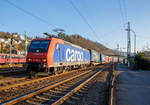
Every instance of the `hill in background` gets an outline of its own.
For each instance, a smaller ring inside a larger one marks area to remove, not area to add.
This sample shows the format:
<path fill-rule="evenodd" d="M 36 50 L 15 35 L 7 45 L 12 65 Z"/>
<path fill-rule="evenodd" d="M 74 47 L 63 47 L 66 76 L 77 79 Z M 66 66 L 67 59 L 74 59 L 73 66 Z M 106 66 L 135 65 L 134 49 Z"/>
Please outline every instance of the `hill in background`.
<path fill-rule="evenodd" d="M 92 41 L 88 39 L 84 38 L 81 36 L 76 34 L 72 35 L 66 35 L 63 33 L 59 33 L 58 36 L 58 38 L 60 38 L 66 41 L 68 41 L 72 43 L 80 46 L 87 49 L 92 49 L 99 52 L 104 54 L 107 55 L 115 55 L 115 52 L 112 50 L 97 42 Z M 10 42 L 11 36 L 11 35 L 13 35 L 8 32 L 0 32 L 0 53 L 9 53 Z M 13 50 L 16 50 L 19 54 L 24 52 L 24 50 L 25 40 L 23 35 L 19 35 L 18 33 L 14 33 L 13 38 Z M 32 39 L 28 37 L 27 39 L 28 43 L 28 45 L 30 44 L 31 40 Z M 55 35 L 50 35 L 53 36 Z"/>
<path fill-rule="evenodd" d="M 60 33 L 59 32 L 58 37 L 64 40 L 68 41 L 72 43 L 80 46 L 87 49 L 92 49 L 99 52 L 104 54 L 107 55 L 116 55 L 116 53 L 112 50 L 97 42 L 92 41 L 88 39 L 84 38 L 81 36 L 76 34 L 72 35 L 67 35 Z"/>
<path fill-rule="evenodd" d="M 13 33 L 12 50 L 19 53 L 19 54 L 23 54 L 24 52 L 25 39 L 23 35 L 19 35 L 18 33 Z M 12 34 L 8 32 L 0 32 L 0 53 L 9 53 L 10 44 L 11 40 Z M 27 43 L 29 44 L 31 40 L 30 38 L 27 38 Z"/>

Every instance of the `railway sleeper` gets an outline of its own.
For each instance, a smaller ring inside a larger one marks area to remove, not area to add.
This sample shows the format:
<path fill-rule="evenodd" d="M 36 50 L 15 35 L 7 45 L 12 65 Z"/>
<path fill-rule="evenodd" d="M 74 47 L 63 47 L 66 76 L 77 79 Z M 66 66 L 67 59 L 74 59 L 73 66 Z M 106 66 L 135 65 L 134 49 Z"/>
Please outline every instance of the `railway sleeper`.
<path fill-rule="evenodd" d="M 60 85 L 59 87 L 63 89 L 66 89 L 70 87 L 66 85 L 67 86 Z"/>
<path fill-rule="evenodd" d="M 50 100 L 50 99 L 40 95 L 35 96 L 36 98 L 42 100 L 46 101 Z"/>
<path fill-rule="evenodd" d="M 83 89 L 81 89 L 77 92 L 81 92 L 79 93 L 84 94 L 82 93 L 86 94 L 87 92 L 87 90 Z"/>
<path fill-rule="evenodd" d="M 79 101 L 80 99 L 80 98 L 74 95 L 73 97 L 72 95 L 70 99 Z"/>
<path fill-rule="evenodd" d="M 88 91 L 88 87 L 83 87 L 79 90 Z"/>
<path fill-rule="evenodd" d="M 57 94 L 55 95 L 51 95 L 52 98 L 57 98 L 58 99 L 62 97 L 64 95 Z"/>
<path fill-rule="evenodd" d="M 69 82 L 65 84 L 62 85 L 74 85 L 74 83 L 73 82 Z"/>
<path fill-rule="evenodd" d="M 39 95 L 35 96 L 33 98 L 30 99 L 30 101 L 34 102 L 34 103 L 40 103 L 40 105 L 42 105 L 43 103 L 55 102 L 56 101 L 56 99 L 54 99 L 52 97 L 40 96 Z M 45 105 L 45 104 L 44 105 Z"/>
<path fill-rule="evenodd" d="M 64 105 L 77 105 L 77 104 L 81 99 L 78 95 L 74 95 L 72 96 L 67 100 L 62 104 Z"/>
<path fill-rule="evenodd" d="M 48 93 L 42 93 L 47 96 L 48 96 L 48 98 L 52 99 L 56 99 L 57 102 L 57 99 L 61 98 L 63 95 L 54 94 L 56 95 Z"/>
<path fill-rule="evenodd" d="M 41 103 L 40 102 L 36 102 L 31 100 L 26 100 L 27 105 L 28 104 L 37 105 L 41 105 Z"/>
<path fill-rule="evenodd" d="M 57 101 L 58 98 L 54 98 L 54 95 L 50 94 L 50 93 L 44 93 L 42 94 L 43 96 L 38 97 L 38 99 L 42 100 L 43 99 L 42 103 L 52 103 L 54 102 Z M 37 98 L 37 97 L 36 98 Z"/>
<path fill-rule="evenodd" d="M 70 98 L 63 103 L 63 105 L 76 105 L 79 101 L 80 103 L 80 101 L 85 93 L 86 94 L 87 94 L 89 86 L 88 84 L 86 85 L 82 88 L 79 90 L 77 91 L 79 92 L 74 93 Z"/>
<path fill-rule="evenodd" d="M 66 100 L 68 101 L 64 101 L 66 102 L 62 104 L 66 105 L 76 105 L 76 102 L 71 100 Z"/>
<path fill-rule="evenodd" d="M 53 89 L 56 91 L 64 91 L 68 89 L 69 88 L 63 88 L 57 87 Z"/>
<path fill-rule="evenodd" d="M 74 85 L 74 83 L 71 84 L 67 83 L 66 84 L 62 84 L 61 86 L 70 87 Z"/>
<path fill-rule="evenodd" d="M 83 93 L 79 92 L 78 92 L 74 94 L 78 96 L 80 97 L 83 96 Z"/>
<path fill-rule="evenodd" d="M 50 92 L 60 94 L 64 95 L 68 92 L 64 91 L 59 91 L 49 90 Z"/>

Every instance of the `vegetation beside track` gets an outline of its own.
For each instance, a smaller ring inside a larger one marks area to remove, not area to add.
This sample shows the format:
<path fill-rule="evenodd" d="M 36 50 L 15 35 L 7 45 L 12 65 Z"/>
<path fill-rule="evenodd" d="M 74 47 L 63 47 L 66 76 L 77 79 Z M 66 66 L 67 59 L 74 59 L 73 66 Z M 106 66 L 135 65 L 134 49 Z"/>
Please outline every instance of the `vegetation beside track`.
<path fill-rule="evenodd" d="M 150 70 L 150 52 L 149 51 L 145 51 L 145 52 L 138 53 L 135 57 L 134 61 L 135 63 L 134 64 L 134 68 L 137 69 L 146 70 Z"/>

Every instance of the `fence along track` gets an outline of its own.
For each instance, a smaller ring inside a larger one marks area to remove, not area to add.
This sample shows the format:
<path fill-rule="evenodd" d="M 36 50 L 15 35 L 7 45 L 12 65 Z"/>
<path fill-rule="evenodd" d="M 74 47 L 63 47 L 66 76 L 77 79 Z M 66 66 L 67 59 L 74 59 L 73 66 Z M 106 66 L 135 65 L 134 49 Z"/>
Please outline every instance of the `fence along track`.
<path fill-rule="evenodd" d="M 26 99 L 36 95 L 45 91 L 49 90 L 58 86 L 64 83 L 66 83 L 74 79 L 84 75 L 93 71 L 90 71 L 92 70 L 88 71 L 87 71 L 81 74 L 68 79 L 55 84 L 47 87 L 43 88 L 31 93 L 20 97 L 15 99 L 2 104 L 3 105 L 10 105 L 18 103 Z"/>

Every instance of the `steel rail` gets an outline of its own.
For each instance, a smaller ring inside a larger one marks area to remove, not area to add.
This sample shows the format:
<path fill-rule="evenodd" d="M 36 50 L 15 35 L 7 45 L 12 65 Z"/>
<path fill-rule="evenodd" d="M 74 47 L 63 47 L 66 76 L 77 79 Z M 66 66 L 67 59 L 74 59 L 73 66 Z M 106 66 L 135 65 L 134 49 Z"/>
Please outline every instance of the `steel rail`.
<path fill-rule="evenodd" d="M 27 79 L 26 77 L 23 77 L 15 79 L 13 78 L 9 78 L 6 80 L 0 80 L 0 84 L 8 83 L 17 81 L 21 81 Z"/>
<path fill-rule="evenodd" d="M 81 71 L 86 69 L 79 69 L 78 70 L 74 70 L 67 72 L 66 72 L 59 74 L 51 76 L 40 78 L 32 80 L 28 81 L 30 80 L 25 81 L 21 83 L 18 83 L 13 85 L 9 85 L 6 87 L 7 86 L 2 86 L 0 89 L 0 91 L 5 90 L 16 87 L 28 84 L 35 82 L 42 81 L 42 80 L 55 78 L 66 74 L 70 74 L 71 73 Z M 15 80 L 12 80 L 6 81 L 6 83 L 13 81 L 11 82 L 17 81 L 16 78 Z M 93 67 L 88 67 L 87 69 L 91 69 Z M 18 79 L 18 81 L 23 80 L 24 79 Z M 0 80 L 0 84 L 4 84 L 1 82 Z M 5 83 L 5 81 L 3 82 Z"/>
<path fill-rule="evenodd" d="M 114 105 L 114 85 L 115 77 L 112 78 L 111 86 L 110 99 L 110 105 Z"/>
<path fill-rule="evenodd" d="M 12 73 L 25 72 L 25 70 L 24 69 L 18 70 L 20 68 L 15 69 L 17 70 L 0 70 L 0 74 Z"/>
<path fill-rule="evenodd" d="M 52 104 L 53 105 L 60 105 L 61 104 L 65 101 L 70 97 L 84 86 L 93 79 L 99 74 L 103 71 L 100 71 L 95 74 L 90 78 L 78 86 L 74 89 L 69 92 L 64 96 L 57 101 Z"/>
<path fill-rule="evenodd" d="M 8 88 L 12 88 L 20 86 L 27 84 L 29 84 L 35 82 L 42 81 L 43 80 L 55 78 L 61 76 L 65 74 L 73 73 L 74 72 L 79 72 L 76 70 L 72 70 L 74 71 L 62 73 L 60 74 L 47 77 L 35 79 L 30 81 L 27 81 L 13 85 L 10 85 L 6 87 L 2 87 L 1 86 L 0 91 L 10 89 Z"/>
<path fill-rule="evenodd" d="M 8 83 L 9 82 L 10 83 L 10 82 L 21 81 L 26 79 L 26 77 L 20 78 L 19 79 L 11 79 L 11 80 L 0 80 L 0 84 Z M 9 89 L 9 88 L 12 88 L 17 86 L 23 85 L 23 84 L 26 84 L 26 83 L 21 83 L 21 84 L 17 83 L 17 85 L 10 85 L 6 87 L 5 86 L 3 86 L 0 89 L 0 91 L 4 89 Z M 48 76 L 48 77 L 44 77 L 44 78 L 39 78 L 35 80 L 38 80 L 39 79 L 39 80 L 43 80 L 45 78 L 45 79 L 48 79 L 49 77 L 52 77 L 52 78 L 54 77 L 55 78 L 56 76 L 61 76 L 61 74 L 57 74 L 58 75 Z M 69 72 L 64 72 L 64 73 L 62 73 L 62 74 L 65 74 L 65 73 L 72 73 L 72 72 L 77 72 L 77 70 L 74 70 Z M 79 69 L 78 71 L 81 70 L 81 71 L 85 69 Z M 33 80 L 31 82 L 34 82 L 35 79 Z M 88 68 L 87 69 L 91 69 L 91 67 Z M 55 77 L 54 76 L 55 76 Z M 25 81 L 24 81 L 25 82 Z M 29 83 L 30 83 L 30 82 Z"/>
<path fill-rule="evenodd" d="M 26 99 L 38 94 L 42 92 L 46 91 L 55 87 L 62 84 L 72 80 L 86 74 L 90 72 L 92 72 L 92 70 L 88 70 L 90 71 L 87 71 L 79 75 L 73 77 L 65 80 L 57 83 L 53 85 L 48 86 L 37 90 L 33 92 L 20 97 L 14 99 L 7 102 L 0 104 L 3 105 L 12 105 L 20 102 Z"/>

